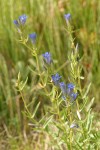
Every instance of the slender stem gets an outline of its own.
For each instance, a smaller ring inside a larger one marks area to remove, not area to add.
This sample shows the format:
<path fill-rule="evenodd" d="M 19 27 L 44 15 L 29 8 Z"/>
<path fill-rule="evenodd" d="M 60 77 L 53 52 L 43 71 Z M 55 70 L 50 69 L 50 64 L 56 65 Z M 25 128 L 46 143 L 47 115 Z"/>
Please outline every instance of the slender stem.
<path fill-rule="evenodd" d="M 72 113 L 71 107 L 70 104 L 70 99 L 66 99 L 69 101 L 67 102 L 68 108 L 67 106 L 68 110 L 69 121 L 69 125 L 73 124 L 72 123 L 73 117 L 71 113 Z M 72 150 L 72 137 L 73 135 L 72 130 L 71 128 L 69 132 L 71 132 L 69 134 L 70 146 L 70 150 Z"/>
<path fill-rule="evenodd" d="M 26 105 L 26 103 L 23 95 L 19 87 L 19 91 L 24 104 L 25 108 L 27 111 L 30 116 L 30 113 Z"/>
<path fill-rule="evenodd" d="M 69 105 L 68 111 L 69 115 L 70 124 L 71 126 L 72 121 L 71 108 Z M 72 130 L 70 128 L 70 150 L 72 150 Z"/>
<path fill-rule="evenodd" d="M 67 61 L 61 65 L 55 72 L 57 72 L 64 68 L 69 62 Z"/>
<path fill-rule="evenodd" d="M 37 52 L 35 55 L 36 58 L 37 68 L 40 78 L 42 85 L 44 85 L 43 78 L 42 80 L 40 70 L 38 58 L 37 56 Z M 47 94 L 48 96 L 49 94 L 49 93 L 47 89 L 47 88 L 44 87 L 44 89 Z"/>
<path fill-rule="evenodd" d="M 75 80 L 76 80 L 77 74 L 78 74 L 78 85 L 80 88 L 81 90 L 81 85 L 79 77 L 80 76 L 79 71 L 79 66 L 77 66 L 76 57 L 75 56 L 73 62 L 74 74 L 73 72 Z M 72 30 L 70 24 L 68 24 L 69 34 L 70 32 L 70 37 L 72 45 L 72 46 L 74 49 L 75 51 L 75 47 L 74 40 L 72 34 Z M 80 111 L 79 106 L 78 100 L 76 100 L 76 102 L 78 113 Z M 75 64 L 75 62 L 76 62 L 76 63 Z M 76 82 L 77 81 L 75 81 L 75 82 Z"/>
<path fill-rule="evenodd" d="M 25 43 L 23 43 L 25 47 L 26 46 L 32 53 L 32 49 Z"/>
<path fill-rule="evenodd" d="M 39 73 L 40 76 L 40 71 L 38 58 L 36 53 L 35 57 L 36 57 L 37 69 Z"/>

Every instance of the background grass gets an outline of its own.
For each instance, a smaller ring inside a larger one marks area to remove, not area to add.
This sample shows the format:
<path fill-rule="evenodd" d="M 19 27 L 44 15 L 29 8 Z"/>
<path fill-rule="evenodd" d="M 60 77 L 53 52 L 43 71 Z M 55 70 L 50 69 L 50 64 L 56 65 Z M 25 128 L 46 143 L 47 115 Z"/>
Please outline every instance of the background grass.
<path fill-rule="evenodd" d="M 30 100 L 37 97 L 32 97 L 32 91 L 29 90 L 33 88 L 33 84 L 36 80 L 33 75 L 28 66 L 30 65 L 35 68 L 34 60 L 28 50 L 17 41 L 18 37 L 12 20 L 19 18 L 17 17 L 25 13 L 28 17 L 25 29 L 25 32 L 28 34 L 32 32 L 37 32 L 37 43 L 36 45 L 40 52 L 40 56 L 44 51 L 51 51 L 52 55 L 55 62 L 55 69 L 59 68 L 66 60 L 68 56 L 68 52 L 71 50 L 68 36 L 66 30 L 66 23 L 63 16 L 66 13 L 71 13 L 71 23 L 75 32 L 73 34 L 76 43 L 79 43 L 79 52 L 82 57 L 83 68 L 83 72 L 85 79 L 82 85 L 92 82 L 92 85 L 90 93 L 90 98 L 95 97 L 95 101 L 92 107 L 94 112 L 99 115 L 100 108 L 99 104 L 100 90 L 100 41 L 99 43 L 100 35 L 100 1 L 92 0 L 41 0 L 26 0 L 20 1 L 8 0 L 1 0 L 0 9 L 1 10 L 0 17 L 0 123 L 1 137 L 8 137 L 19 136 L 23 128 L 28 131 L 29 131 L 26 126 L 27 119 L 21 113 L 24 109 L 23 104 L 20 99 L 21 99 L 15 89 L 15 83 L 17 76 L 18 72 L 20 71 L 23 79 L 26 79 L 27 75 L 29 78 L 28 83 L 25 89 L 25 94 Z M 68 75 L 66 69 L 67 65 L 60 71 L 67 81 Z M 35 106 L 33 103 L 30 109 L 33 110 Z M 5 143 L 12 143 L 12 139 L 11 141 Z M 96 125 L 99 126 L 100 122 Z"/>

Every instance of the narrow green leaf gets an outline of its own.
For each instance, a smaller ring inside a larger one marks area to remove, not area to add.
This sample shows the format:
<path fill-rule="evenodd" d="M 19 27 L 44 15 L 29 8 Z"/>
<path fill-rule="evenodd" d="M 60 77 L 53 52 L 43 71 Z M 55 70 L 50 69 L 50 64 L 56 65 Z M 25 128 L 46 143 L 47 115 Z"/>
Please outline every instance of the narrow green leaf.
<path fill-rule="evenodd" d="M 35 118 L 34 117 L 40 105 L 40 102 L 39 102 L 36 107 L 34 111 L 32 116 L 31 117 L 31 118 Z"/>
<path fill-rule="evenodd" d="M 91 82 L 88 86 L 86 91 L 83 97 L 83 99 L 85 99 L 90 89 L 91 85 Z"/>
<path fill-rule="evenodd" d="M 21 92 L 22 91 L 26 84 L 28 79 L 28 76 L 25 81 L 26 82 L 21 82 L 20 87 Z"/>
<path fill-rule="evenodd" d="M 43 128 L 45 129 L 48 124 L 52 121 L 53 116 L 54 115 L 50 116 L 44 124 Z"/>

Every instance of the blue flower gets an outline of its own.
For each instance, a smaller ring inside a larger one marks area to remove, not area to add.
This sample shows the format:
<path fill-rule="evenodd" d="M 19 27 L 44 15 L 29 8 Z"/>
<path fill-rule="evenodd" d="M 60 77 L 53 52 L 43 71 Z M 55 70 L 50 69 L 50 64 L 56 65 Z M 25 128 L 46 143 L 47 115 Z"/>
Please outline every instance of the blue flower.
<path fill-rule="evenodd" d="M 52 81 L 53 81 L 55 85 L 59 85 L 59 81 L 61 77 L 57 72 L 56 74 L 51 76 L 52 77 Z"/>
<path fill-rule="evenodd" d="M 65 95 L 67 94 L 67 90 L 66 85 L 64 82 L 60 82 L 59 85 L 61 90 L 64 96 Z"/>
<path fill-rule="evenodd" d="M 64 17 L 67 22 L 71 17 L 71 14 L 69 13 L 67 14 L 65 14 Z"/>
<path fill-rule="evenodd" d="M 67 86 L 67 94 L 70 95 L 73 91 L 75 87 L 76 86 L 72 83 L 68 83 Z"/>
<path fill-rule="evenodd" d="M 15 20 L 13 21 L 16 26 L 19 26 L 19 24 L 17 20 Z"/>
<path fill-rule="evenodd" d="M 76 101 L 76 99 L 78 95 L 77 93 L 71 93 L 70 95 L 71 101 L 72 103 L 75 99 Z"/>
<path fill-rule="evenodd" d="M 44 59 L 47 64 L 51 64 L 52 60 L 51 55 L 49 52 L 46 52 L 43 54 L 42 55 Z"/>
<path fill-rule="evenodd" d="M 36 33 L 31 33 L 30 35 L 29 33 L 29 38 L 30 38 L 33 44 L 35 44 L 36 38 L 37 37 Z"/>
<path fill-rule="evenodd" d="M 74 89 L 75 87 L 76 86 L 72 83 L 68 83 L 67 86 L 69 89 Z"/>
<path fill-rule="evenodd" d="M 62 83 L 59 83 L 59 85 L 64 97 L 64 101 L 66 98 L 66 97 L 70 98 L 70 102 L 73 102 L 75 99 L 76 101 L 76 99 L 78 95 L 79 94 L 75 93 L 74 92 L 75 85 L 72 83 L 68 83 L 67 86 L 64 82 L 60 82 Z"/>
<path fill-rule="evenodd" d="M 19 16 L 19 20 L 20 24 L 24 25 L 26 21 L 27 17 L 24 13 L 23 15 Z"/>

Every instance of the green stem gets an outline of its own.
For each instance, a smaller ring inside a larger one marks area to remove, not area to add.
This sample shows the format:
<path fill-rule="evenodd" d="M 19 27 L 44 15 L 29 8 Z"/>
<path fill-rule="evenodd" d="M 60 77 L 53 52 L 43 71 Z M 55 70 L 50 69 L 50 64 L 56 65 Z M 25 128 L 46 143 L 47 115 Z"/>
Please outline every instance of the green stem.
<path fill-rule="evenodd" d="M 24 104 L 24 106 L 30 116 L 30 113 L 28 109 L 23 95 L 19 87 L 19 91 Z"/>
<path fill-rule="evenodd" d="M 69 120 L 70 124 L 69 122 L 70 126 L 72 123 L 72 116 L 71 111 L 72 113 L 71 109 L 70 104 L 69 106 L 70 100 L 68 100 L 68 110 Z M 73 134 L 72 133 L 72 129 L 70 129 L 70 150 L 72 150 L 72 138 Z"/>
<path fill-rule="evenodd" d="M 35 54 L 37 66 L 38 73 L 40 77 L 41 82 L 44 87 L 44 91 L 45 91 L 48 96 L 49 94 L 49 93 L 47 89 L 46 87 L 45 89 L 43 78 L 42 80 L 40 70 L 38 58 L 37 55 L 37 53 Z"/>

